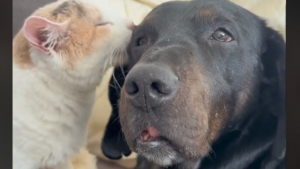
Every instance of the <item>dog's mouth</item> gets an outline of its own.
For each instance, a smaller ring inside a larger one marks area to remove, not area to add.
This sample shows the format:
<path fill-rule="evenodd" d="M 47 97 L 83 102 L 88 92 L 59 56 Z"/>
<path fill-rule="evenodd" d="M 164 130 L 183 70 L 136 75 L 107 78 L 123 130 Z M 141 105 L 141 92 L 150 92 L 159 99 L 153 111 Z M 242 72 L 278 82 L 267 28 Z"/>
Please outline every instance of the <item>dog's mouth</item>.
<path fill-rule="evenodd" d="M 172 143 L 167 137 L 163 136 L 159 130 L 153 127 L 147 127 L 146 129 L 141 132 L 140 136 L 136 139 L 137 145 L 138 147 L 138 144 L 146 146 L 148 146 L 148 148 L 155 148 L 155 147 L 160 145 L 160 143 L 164 142 L 170 145 L 175 147 Z"/>
<path fill-rule="evenodd" d="M 157 129 L 153 127 L 147 127 L 146 129 L 141 132 L 140 136 L 136 139 L 136 143 L 135 148 L 136 152 L 141 155 L 145 158 L 162 166 L 169 166 L 182 160 L 182 158 L 178 152 L 176 146 L 173 145 L 171 140 L 161 134 L 161 132 Z"/>
<path fill-rule="evenodd" d="M 139 139 L 137 140 L 140 141 L 142 143 L 152 142 L 157 140 L 159 139 L 161 135 L 160 130 L 159 132 L 156 128 L 152 127 L 149 127 L 147 128 L 143 131 L 142 132 L 140 135 Z"/>

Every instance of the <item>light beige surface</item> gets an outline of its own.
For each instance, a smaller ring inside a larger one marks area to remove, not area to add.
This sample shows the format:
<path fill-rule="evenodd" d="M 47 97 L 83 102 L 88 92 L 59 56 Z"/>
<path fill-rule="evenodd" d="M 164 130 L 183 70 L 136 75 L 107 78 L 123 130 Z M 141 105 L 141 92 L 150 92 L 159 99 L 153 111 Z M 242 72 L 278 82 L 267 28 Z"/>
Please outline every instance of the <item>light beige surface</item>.
<path fill-rule="evenodd" d="M 74 169 L 97 169 L 96 161 L 97 161 L 95 157 L 96 156 L 91 155 L 85 148 L 81 148 L 83 149 L 80 149 L 79 153 L 72 159 L 71 164 L 73 168 Z"/>
<path fill-rule="evenodd" d="M 97 94 L 97 98 L 93 112 L 90 124 L 90 128 L 88 138 L 88 144 L 87 146 L 90 152 L 101 158 L 104 158 L 100 148 L 100 142 L 102 138 L 105 128 L 106 124 L 111 112 L 111 108 L 108 99 L 108 85 L 112 71 L 110 68 L 107 73 L 98 89 Z M 285 22 L 286 0 L 230 0 L 236 3 L 251 11 L 267 20 L 268 25 L 272 27 L 277 30 L 285 37 Z M 156 6 L 160 4 L 170 0 L 108 0 L 117 12 L 126 17 L 132 20 L 135 24 L 139 24 L 148 13 Z M 133 154 L 129 157 L 123 159 L 117 162 L 123 166 L 129 167 L 133 167 L 135 163 L 135 154 Z"/>

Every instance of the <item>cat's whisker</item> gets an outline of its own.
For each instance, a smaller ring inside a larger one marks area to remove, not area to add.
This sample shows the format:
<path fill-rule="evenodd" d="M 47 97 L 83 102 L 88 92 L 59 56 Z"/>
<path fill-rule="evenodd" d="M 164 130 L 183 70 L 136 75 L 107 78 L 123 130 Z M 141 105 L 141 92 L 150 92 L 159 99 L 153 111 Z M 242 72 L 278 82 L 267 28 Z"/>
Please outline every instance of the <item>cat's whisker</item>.
<path fill-rule="evenodd" d="M 109 50 L 110 52 L 108 55 L 108 59 L 107 57 L 106 62 L 104 68 L 105 68 L 104 71 L 105 71 L 112 66 L 112 62 L 111 64 L 112 61 L 111 61 L 114 56 L 114 48 L 112 45 Z"/>
<path fill-rule="evenodd" d="M 125 78 L 125 73 L 123 67 L 124 66 L 119 67 L 121 68 L 121 70 L 124 80 Z M 123 62 L 122 61 L 122 63 L 123 63 Z"/>
<path fill-rule="evenodd" d="M 118 54 L 117 52 L 119 52 L 115 49 L 117 48 L 112 47 L 111 51 L 112 51 L 111 57 L 109 58 L 110 60 L 110 65 L 113 66 L 115 66 L 111 64 L 114 63 L 116 62 L 113 62 L 113 60 L 118 58 L 117 55 L 118 57 L 117 53 Z M 116 79 L 114 72 L 113 71 L 112 77 L 113 75 L 114 83 L 118 85 L 115 87 L 119 87 L 117 88 L 121 89 L 121 87 Z"/>
<path fill-rule="evenodd" d="M 103 74 L 107 68 L 107 66 L 109 58 L 107 58 L 104 65 L 103 70 Z"/>
<path fill-rule="evenodd" d="M 125 51 L 125 49 L 118 51 L 118 57 L 119 63 L 123 77 L 124 79 L 125 77 L 125 73 L 123 68 L 124 60 L 124 56 L 127 54 L 123 51 Z"/>
<path fill-rule="evenodd" d="M 123 62 L 122 57 L 122 56 L 121 52 L 119 52 L 118 57 L 119 66 L 122 66 L 122 60 Z"/>
<path fill-rule="evenodd" d="M 112 52 L 112 53 L 110 57 L 110 65 L 108 66 L 112 67 L 113 65 L 113 60 L 115 56 L 115 51 L 114 53 L 115 48 L 113 46 L 111 50 Z"/>
<path fill-rule="evenodd" d="M 110 65 L 114 67 L 117 62 L 118 58 L 118 52 L 115 52 L 114 57 L 112 59 L 112 65 Z"/>
<path fill-rule="evenodd" d="M 114 73 L 112 74 L 113 76 L 114 81 L 118 86 L 121 91 L 121 87 L 118 82 L 116 78 Z"/>

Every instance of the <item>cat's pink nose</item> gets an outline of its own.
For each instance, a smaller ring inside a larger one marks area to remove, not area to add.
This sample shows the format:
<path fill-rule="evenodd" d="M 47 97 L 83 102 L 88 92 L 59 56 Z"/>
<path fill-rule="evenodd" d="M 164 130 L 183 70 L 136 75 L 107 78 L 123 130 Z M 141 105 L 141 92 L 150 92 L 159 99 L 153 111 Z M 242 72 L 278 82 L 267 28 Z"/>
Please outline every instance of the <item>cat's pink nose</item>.
<path fill-rule="evenodd" d="M 131 30 L 133 30 L 135 27 L 134 23 L 131 21 L 130 20 L 127 24 L 127 28 Z"/>

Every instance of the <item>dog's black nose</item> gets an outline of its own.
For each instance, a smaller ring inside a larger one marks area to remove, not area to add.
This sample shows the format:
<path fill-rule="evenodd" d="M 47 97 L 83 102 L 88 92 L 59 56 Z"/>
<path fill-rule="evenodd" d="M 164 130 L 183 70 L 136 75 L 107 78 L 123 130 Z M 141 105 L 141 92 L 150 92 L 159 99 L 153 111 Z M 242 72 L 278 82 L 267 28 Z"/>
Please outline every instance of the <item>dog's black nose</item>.
<path fill-rule="evenodd" d="M 178 78 L 171 70 L 165 67 L 159 65 L 149 64 L 147 65 L 140 65 L 132 69 L 127 76 L 125 82 L 125 90 L 129 99 L 134 106 L 146 108 L 150 108 L 157 107 L 161 103 L 170 99 L 174 96 L 179 86 L 179 82 Z"/>

